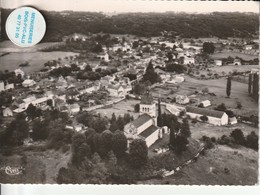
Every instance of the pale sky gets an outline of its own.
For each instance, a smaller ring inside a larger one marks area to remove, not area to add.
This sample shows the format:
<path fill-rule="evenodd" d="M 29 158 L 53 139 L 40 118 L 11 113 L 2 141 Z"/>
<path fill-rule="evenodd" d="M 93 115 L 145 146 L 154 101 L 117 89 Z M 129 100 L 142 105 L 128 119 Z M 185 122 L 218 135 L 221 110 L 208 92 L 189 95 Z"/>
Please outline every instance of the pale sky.
<path fill-rule="evenodd" d="M 69 10 L 78 11 L 106 12 L 163 12 L 167 11 L 184 12 L 193 12 L 204 13 L 217 11 L 222 12 L 250 12 L 259 13 L 259 2 L 247 1 L 207 1 L 180 1 L 158 0 L 0 0 L 2 8 L 13 8 L 18 7 L 23 5 L 27 5 L 32 6 L 39 9 L 55 11 Z"/>

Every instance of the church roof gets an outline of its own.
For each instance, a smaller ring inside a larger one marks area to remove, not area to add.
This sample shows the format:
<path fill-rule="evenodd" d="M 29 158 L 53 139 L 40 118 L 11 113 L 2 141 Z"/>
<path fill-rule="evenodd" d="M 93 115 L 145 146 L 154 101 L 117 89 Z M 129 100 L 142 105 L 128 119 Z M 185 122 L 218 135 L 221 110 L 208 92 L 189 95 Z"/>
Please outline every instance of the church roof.
<path fill-rule="evenodd" d="M 157 130 L 158 130 L 158 127 L 154 126 L 156 125 L 152 125 L 139 134 L 139 136 L 146 138 L 148 137 Z"/>
<path fill-rule="evenodd" d="M 142 114 L 142 115 L 138 117 L 138 118 L 133 121 L 132 122 L 133 125 L 137 128 L 141 126 L 153 118 L 147 114 Z"/>
<path fill-rule="evenodd" d="M 145 105 L 153 104 L 153 99 L 152 95 L 148 92 L 146 94 L 142 96 L 141 100 L 141 104 L 147 104 Z"/>

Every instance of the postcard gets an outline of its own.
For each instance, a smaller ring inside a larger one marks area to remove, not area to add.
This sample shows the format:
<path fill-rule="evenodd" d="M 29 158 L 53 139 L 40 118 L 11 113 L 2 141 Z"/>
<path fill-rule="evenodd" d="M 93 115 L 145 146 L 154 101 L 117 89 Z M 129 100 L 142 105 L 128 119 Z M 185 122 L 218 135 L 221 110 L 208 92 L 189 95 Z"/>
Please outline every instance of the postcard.
<path fill-rule="evenodd" d="M 0 82 L 0 184 L 82 184 L 173 185 L 255 186 L 259 185 L 259 152 L 259 120 L 259 3 L 251 1 L 183 1 L 79 0 L 75 1 L 63 0 L 42 1 L 38 0 L 1 0 Z"/>

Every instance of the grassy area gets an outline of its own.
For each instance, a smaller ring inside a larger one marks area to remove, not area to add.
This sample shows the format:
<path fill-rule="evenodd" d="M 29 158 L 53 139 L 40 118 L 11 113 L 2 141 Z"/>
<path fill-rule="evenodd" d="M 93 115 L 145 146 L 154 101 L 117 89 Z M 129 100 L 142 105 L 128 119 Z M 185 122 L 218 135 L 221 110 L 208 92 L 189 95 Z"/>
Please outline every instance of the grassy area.
<path fill-rule="evenodd" d="M 241 66 L 217 66 L 210 68 L 209 69 L 213 71 L 215 74 L 215 72 L 219 74 L 220 75 L 222 75 L 223 70 L 227 75 L 230 71 L 232 73 L 234 71 L 242 72 L 251 71 L 251 69 L 256 68 L 258 69 L 260 67 L 257 65 L 243 65 Z"/>
<path fill-rule="evenodd" d="M 206 156 L 200 156 L 197 162 L 191 164 L 185 167 L 179 172 L 172 176 L 161 179 L 155 179 L 139 182 L 139 184 L 163 184 L 186 185 L 254 185 L 257 183 L 258 173 L 257 168 L 258 170 L 258 153 L 250 149 L 242 147 L 238 149 L 232 149 L 227 146 L 217 145 L 216 147 L 206 152 Z M 224 168 L 227 168 L 230 172 L 225 174 Z"/>
<path fill-rule="evenodd" d="M 55 179 L 57 175 L 60 168 L 62 167 L 66 167 L 67 163 L 70 159 L 70 152 L 65 153 L 65 154 L 59 151 L 48 150 L 43 152 L 36 152 L 28 151 L 17 154 L 6 156 L 0 155 L 0 168 L 8 166 L 15 167 L 19 167 L 21 166 L 25 168 L 23 174 L 13 176 L 7 175 L 2 169 L 0 172 L 0 183 L 28 183 L 26 184 L 35 183 L 33 184 L 41 183 L 45 183 L 52 184 L 56 183 Z"/>
<path fill-rule="evenodd" d="M 140 102 L 139 100 L 125 100 L 115 104 L 99 109 L 95 110 L 94 113 L 99 113 L 102 115 L 100 116 L 105 116 L 109 118 L 111 118 L 111 117 L 114 112 L 116 116 L 122 115 L 120 116 L 122 116 L 127 113 L 128 113 L 136 118 L 139 114 L 135 112 L 134 111 L 134 107 L 137 103 L 141 103 Z"/>
<path fill-rule="evenodd" d="M 227 58 L 230 56 L 234 58 L 237 57 L 239 57 L 245 60 L 252 60 L 259 57 L 257 56 L 259 55 L 254 55 L 241 53 L 237 52 L 222 52 L 224 53 L 220 52 L 222 53 L 215 53 L 210 56 L 214 59 Z"/>
<path fill-rule="evenodd" d="M 40 70 L 40 69 L 44 68 L 44 63 L 48 61 L 54 60 L 58 60 L 58 58 L 63 58 L 76 55 L 76 53 L 70 52 L 26 52 L 22 53 L 11 53 L 7 55 L 0 57 L 1 64 L 0 66 L 0 70 L 4 71 L 5 70 L 13 71 L 14 70 L 20 67 L 19 66 L 19 65 L 25 62 L 29 62 L 30 66 L 21 68 L 26 72 L 35 72 Z"/>

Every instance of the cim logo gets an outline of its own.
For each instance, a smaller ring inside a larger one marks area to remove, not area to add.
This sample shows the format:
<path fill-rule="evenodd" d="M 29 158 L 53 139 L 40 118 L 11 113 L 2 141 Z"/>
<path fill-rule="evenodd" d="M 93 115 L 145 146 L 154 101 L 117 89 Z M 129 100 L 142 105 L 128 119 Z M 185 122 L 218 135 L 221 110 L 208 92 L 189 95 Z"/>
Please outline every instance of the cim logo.
<path fill-rule="evenodd" d="M 25 169 L 26 168 L 20 167 L 15 167 L 5 166 L 7 167 L 2 167 L 1 170 L 4 170 L 7 175 L 13 176 L 22 174 Z"/>

